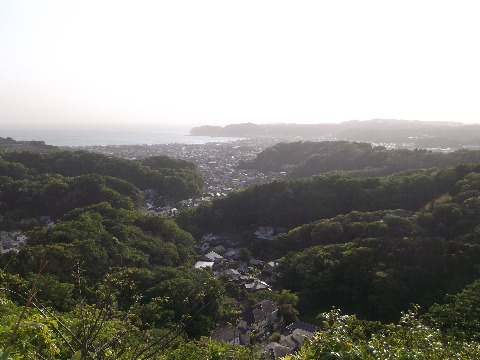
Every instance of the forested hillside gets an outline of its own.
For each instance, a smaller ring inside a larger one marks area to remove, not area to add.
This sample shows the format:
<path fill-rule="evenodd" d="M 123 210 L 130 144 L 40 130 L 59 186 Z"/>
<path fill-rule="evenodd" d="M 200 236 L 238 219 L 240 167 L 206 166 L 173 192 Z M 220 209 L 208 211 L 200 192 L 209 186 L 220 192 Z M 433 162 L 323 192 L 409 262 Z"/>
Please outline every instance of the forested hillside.
<path fill-rule="evenodd" d="M 92 174 L 110 176 L 130 182 L 141 190 L 148 189 L 156 190 L 161 194 L 179 198 L 183 198 L 193 195 L 197 195 L 201 192 L 203 185 L 203 179 L 193 164 L 185 161 L 160 157 L 142 161 L 134 161 L 81 151 L 64 151 L 44 154 L 25 152 L 8 152 L 0 154 L 1 168 L 4 169 L 1 174 L 18 178 L 16 173 L 8 173 L 10 166 L 17 171 L 23 172 L 23 176 L 33 176 L 40 174 L 52 173 L 70 177 Z"/>
<path fill-rule="evenodd" d="M 230 194 L 227 198 L 220 199 L 210 204 L 206 204 L 194 210 L 188 210 L 178 216 L 177 221 L 183 227 L 194 234 L 199 234 L 209 231 L 220 231 L 228 229 L 244 229 L 248 227 L 263 225 L 291 228 L 320 219 L 328 218 L 354 211 L 370 211 L 394 209 L 417 210 L 433 199 L 445 193 L 455 194 L 459 191 L 457 184 L 469 174 L 480 172 L 480 165 L 462 165 L 454 168 L 415 170 L 384 177 L 368 178 L 358 178 L 336 173 L 329 173 L 301 179 L 284 181 L 275 181 L 269 184 L 256 186 Z"/>
<path fill-rule="evenodd" d="M 357 317 L 339 316 L 330 323 L 331 329 L 321 333 L 297 358 L 308 359 L 327 358 L 328 349 L 346 354 L 355 353 L 351 348 L 344 348 L 334 340 L 341 333 L 345 340 L 357 345 L 357 355 L 372 345 L 380 352 L 382 348 L 376 341 L 382 341 L 390 347 L 385 358 L 395 358 L 396 344 L 401 343 L 406 335 L 416 339 L 408 350 L 417 355 L 426 344 L 420 345 L 422 335 L 436 337 L 439 344 L 437 358 L 464 351 L 471 355 L 479 349 L 478 343 L 461 344 L 456 350 L 438 330 L 438 326 L 453 328 L 454 338 L 463 339 L 458 327 L 469 336 L 469 341 L 477 334 L 478 322 L 470 311 L 465 309 L 465 315 L 457 314 L 458 322 L 447 319 L 446 311 L 461 312 L 457 307 L 435 305 L 429 313 L 430 322 L 418 319 L 418 314 L 402 315 L 413 304 L 418 304 L 420 313 L 424 313 L 436 303 L 444 303 L 446 294 L 455 294 L 466 288 L 470 296 L 479 296 L 478 286 L 470 285 L 479 279 L 480 247 L 479 225 L 480 221 L 480 167 L 476 165 L 462 165 L 441 169 L 416 170 L 378 178 L 354 178 L 339 174 L 326 174 L 304 179 L 277 182 L 248 189 L 198 209 L 180 214 L 178 222 L 195 232 L 205 224 L 217 231 L 228 229 L 255 229 L 259 225 L 290 227 L 291 231 L 276 236 L 272 241 L 256 239 L 249 242 L 253 255 L 262 259 L 279 259 L 280 263 L 277 272 L 281 287 L 299 295 L 299 312 L 309 317 L 338 307 Z M 404 331 L 384 326 L 376 320 L 386 323 L 409 322 Z M 410 326 L 422 327 L 423 335 L 408 333 Z M 336 316 L 335 312 L 325 313 L 326 317 Z M 367 331 L 358 338 L 358 332 Z M 477 304 L 479 300 L 469 299 Z"/>
<path fill-rule="evenodd" d="M 357 213 L 311 224 L 293 230 L 288 234 L 279 236 L 272 245 L 288 252 L 280 263 L 279 272 L 283 287 L 299 294 L 301 306 L 315 313 L 337 306 L 363 318 L 385 321 L 396 321 L 401 311 L 405 310 L 413 302 L 426 309 L 436 302 L 441 302 L 446 294 L 456 292 L 480 277 L 478 266 L 480 259 L 480 238 L 477 233 L 479 218 L 476 201 L 461 205 L 453 201 L 435 205 L 432 211 L 420 212 L 407 218 L 381 212 L 371 213 Z"/>
<path fill-rule="evenodd" d="M 0 154 L 0 229 L 3 243 L 11 247 L 14 235 L 24 246 L 2 248 L 0 259 L 0 300 L 2 307 L 0 318 L 0 346 L 2 359 L 10 353 L 15 358 L 71 358 L 75 354 L 80 358 L 146 358 L 187 339 L 210 334 L 220 313 L 221 285 L 206 271 L 194 269 L 193 237 L 167 218 L 144 216 L 137 210 L 144 200 L 139 189 L 152 189 L 173 199 L 199 193 L 204 182 L 193 163 L 164 157 L 151 158 L 140 162 L 117 159 L 91 153 L 58 151 L 52 153 L 6 152 Z M 140 340 L 148 342 L 140 347 Z"/>
<path fill-rule="evenodd" d="M 17 254 L 11 253 L 0 257 L 1 268 L 20 277 L 14 283 L 16 289 L 32 287 L 36 273 L 43 262 L 42 278 L 35 284 L 38 300 L 60 310 L 72 310 L 77 291 L 82 291 L 86 301 L 95 303 L 95 290 L 107 277 L 119 277 L 131 284 L 135 284 L 135 289 L 123 289 L 117 303 L 119 310 L 128 310 L 135 305 L 135 314 L 150 326 L 157 325 L 164 325 L 180 319 L 206 289 L 204 282 L 209 281 L 207 274 L 193 269 L 193 255 L 192 248 L 194 241 L 191 235 L 179 229 L 173 221 L 160 218 L 146 217 L 134 211 L 114 208 L 109 203 L 101 203 L 83 208 L 78 208 L 64 216 L 61 221 L 49 228 L 37 228 L 30 232 L 28 245 Z M 170 297 L 154 313 L 149 312 L 156 306 L 155 299 L 166 296 Z M 207 334 L 211 326 L 207 326 L 208 318 L 203 318 L 203 330 L 191 330 Z M 82 287 L 76 289 L 74 274 L 81 276 Z M 183 303 L 190 295 L 191 303 Z M 141 302 L 134 297 L 141 294 Z"/>
<path fill-rule="evenodd" d="M 278 302 L 282 320 L 300 317 L 315 322 L 321 329 L 299 352 L 287 359 L 326 359 L 334 352 L 348 358 L 430 358 L 423 355 L 427 348 L 432 358 L 480 358 L 478 313 L 480 294 L 480 165 L 464 164 L 450 167 L 409 170 L 387 176 L 359 177 L 337 172 L 255 186 L 183 211 L 174 219 L 142 215 L 138 210 L 143 201 L 141 189 L 153 189 L 173 199 L 199 193 L 203 183 L 195 166 L 186 161 L 162 157 L 131 161 L 83 152 L 56 151 L 46 154 L 24 152 L 0 153 L 0 228 L 2 236 L 14 230 L 26 236 L 22 248 L 2 250 L 0 257 L 0 356 L 6 359 L 34 358 L 61 359 L 263 359 L 266 349 L 259 345 L 233 346 L 208 339 L 219 323 L 233 324 L 240 321 L 239 310 L 266 298 Z M 276 280 L 273 290 L 252 292 L 208 270 L 196 269 L 195 239 L 212 232 L 233 237 L 243 245 L 239 257 L 278 261 L 275 270 L 253 269 L 258 273 L 267 273 Z M 269 240 L 254 238 L 253 233 L 259 226 L 281 227 L 284 232 Z M 425 152 L 412 155 L 417 160 Z M 273 333 L 270 342 L 281 335 Z"/>
<path fill-rule="evenodd" d="M 286 171 L 289 178 L 301 178 L 332 171 L 343 171 L 352 176 L 383 176 L 406 170 L 435 167 L 439 168 L 464 164 L 480 162 L 480 151 L 467 150 L 463 149 L 447 153 L 429 151 L 421 149 L 412 150 L 404 149 L 392 149 L 388 150 L 383 146 L 374 146 L 368 143 L 340 141 L 325 141 L 323 142 L 304 142 L 280 143 L 259 153 L 256 158 L 249 162 L 244 162 L 238 165 L 242 168 L 253 168 L 264 172 L 273 171 L 277 172 Z"/>
<path fill-rule="evenodd" d="M 175 199 L 181 199 L 200 194 L 203 188 L 203 179 L 193 163 L 164 157 L 152 158 L 140 162 L 110 157 L 103 155 L 85 152 L 56 151 L 51 153 L 13 152 L 0 153 L 0 210 L 2 210 L 0 221 L 6 226 L 22 219 L 47 215 L 57 219 L 67 212 L 76 208 L 107 201 L 116 207 L 132 209 L 140 206 L 141 198 L 139 190 L 151 189 L 157 192 L 159 196 L 165 196 Z"/>
<path fill-rule="evenodd" d="M 284 360 L 306 360 L 338 358 L 353 359 L 464 359 L 480 359 L 479 331 L 480 327 L 479 316 L 479 307 L 480 281 L 476 280 L 457 295 L 447 297 L 445 304 L 432 306 L 426 314 L 420 316 L 418 307 L 413 305 L 411 309 L 402 313 L 400 321 L 396 324 L 383 324 L 376 322 L 360 320 L 355 315 L 346 315 L 337 309 L 318 315 L 325 327 L 324 331 L 318 333 L 294 356 L 287 356 Z"/>

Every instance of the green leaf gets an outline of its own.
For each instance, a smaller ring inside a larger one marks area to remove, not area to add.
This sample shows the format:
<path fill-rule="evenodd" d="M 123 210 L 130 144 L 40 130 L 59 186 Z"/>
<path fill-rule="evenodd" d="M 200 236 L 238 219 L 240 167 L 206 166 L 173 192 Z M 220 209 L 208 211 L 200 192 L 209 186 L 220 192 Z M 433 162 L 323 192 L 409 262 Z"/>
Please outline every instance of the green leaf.
<path fill-rule="evenodd" d="M 3 360 L 9 360 L 12 358 L 8 355 L 10 355 L 12 349 L 9 347 L 7 348 L 2 350 L 1 348 L 0 351 L 0 359 Z"/>
<path fill-rule="evenodd" d="M 81 360 L 81 355 L 82 355 L 80 351 L 77 351 L 71 358 L 70 360 Z"/>

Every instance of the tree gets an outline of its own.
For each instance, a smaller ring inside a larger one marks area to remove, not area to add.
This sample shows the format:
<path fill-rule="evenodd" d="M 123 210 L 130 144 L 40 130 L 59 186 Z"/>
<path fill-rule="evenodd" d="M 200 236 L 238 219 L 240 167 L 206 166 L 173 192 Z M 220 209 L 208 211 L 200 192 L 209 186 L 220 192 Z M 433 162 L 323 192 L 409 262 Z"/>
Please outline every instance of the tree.
<path fill-rule="evenodd" d="M 463 289 L 461 292 L 455 295 L 446 295 L 446 304 L 436 304 L 431 307 L 425 317 L 425 319 L 428 323 L 438 327 L 459 339 L 464 339 L 480 341 L 480 280 L 477 280 Z"/>
<path fill-rule="evenodd" d="M 251 251 L 249 249 L 245 248 L 242 248 L 241 247 L 239 256 L 240 255 L 239 259 L 244 262 L 248 262 L 251 259 L 252 255 Z"/>
<path fill-rule="evenodd" d="M 480 359 L 480 344 L 473 342 L 457 341 L 445 336 L 437 329 L 428 326 L 418 319 L 417 311 L 410 311 L 403 314 L 399 323 L 385 325 L 358 320 L 354 315 L 343 315 L 339 310 L 335 309 L 329 312 L 320 315 L 326 329 L 315 334 L 311 339 L 304 342 L 302 347 L 296 355 L 286 355 L 285 360 L 364 359 L 368 360 L 413 359 L 429 359 L 433 360 L 454 359 Z"/>
<path fill-rule="evenodd" d="M 295 307 L 298 303 L 299 299 L 297 295 L 288 290 L 282 290 L 279 297 L 278 302 L 278 315 L 282 318 L 285 325 L 290 324 L 294 322 L 299 319 L 298 318 L 299 313 Z"/>

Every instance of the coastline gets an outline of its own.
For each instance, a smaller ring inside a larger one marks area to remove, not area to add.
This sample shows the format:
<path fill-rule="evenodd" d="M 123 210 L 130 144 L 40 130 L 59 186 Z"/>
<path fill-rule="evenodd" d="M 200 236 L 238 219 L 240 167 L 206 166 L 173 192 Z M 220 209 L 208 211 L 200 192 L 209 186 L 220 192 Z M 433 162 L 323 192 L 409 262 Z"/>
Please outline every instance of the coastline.
<path fill-rule="evenodd" d="M 0 137 L 6 138 L 10 137 L 18 141 L 43 141 L 48 145 L 64 147 L 98 146 L 117 145 L 141 145 L 164 144 L 172 144 L 176 143 L 185 144 L 201 144 L 211 142 L 223 142 L 234 141 L 242 137 L 226 137 L 198 136 L 189 134 L 187 131 L 178 131 L 166 129 L 147 131 L 149 130 L 114 129 L 110 130 L 88 129 L 83 130 L 65 129 L 13 129 L 15 128 L 7 129 L 0 128 Z"/>

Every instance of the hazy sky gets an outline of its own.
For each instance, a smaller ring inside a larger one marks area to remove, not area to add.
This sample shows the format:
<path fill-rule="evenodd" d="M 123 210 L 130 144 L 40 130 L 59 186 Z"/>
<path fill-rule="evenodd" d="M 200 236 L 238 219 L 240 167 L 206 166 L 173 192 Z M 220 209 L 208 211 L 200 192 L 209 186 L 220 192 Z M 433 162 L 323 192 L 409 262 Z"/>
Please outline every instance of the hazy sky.
<path fill-rule="evenodd" d="M 138 1 L 0 0 L 0 122 L 6 124 L 112 124 L 117 123 L 170 125 L 174 126 L 249 122 L 261 123 L 284 122 L 310 123 L 333 122 L 355 119 L 391 118 L 480 122 L 480 82 L 479 17 L 480 1 L 394 1 L 384 0 L 324 1 L 200 0 Z"/>

